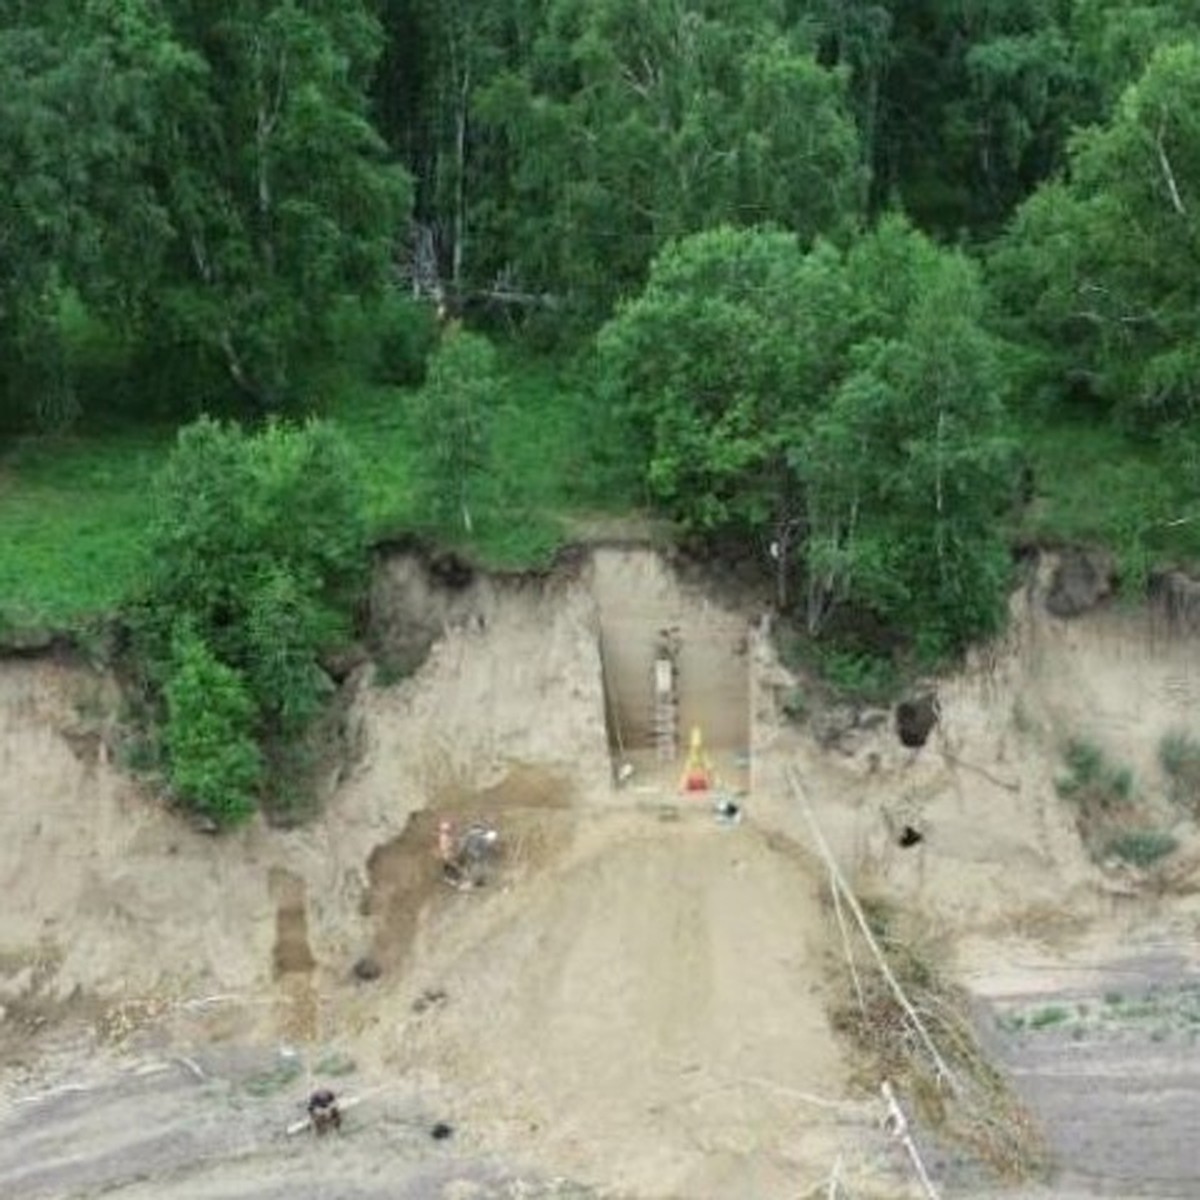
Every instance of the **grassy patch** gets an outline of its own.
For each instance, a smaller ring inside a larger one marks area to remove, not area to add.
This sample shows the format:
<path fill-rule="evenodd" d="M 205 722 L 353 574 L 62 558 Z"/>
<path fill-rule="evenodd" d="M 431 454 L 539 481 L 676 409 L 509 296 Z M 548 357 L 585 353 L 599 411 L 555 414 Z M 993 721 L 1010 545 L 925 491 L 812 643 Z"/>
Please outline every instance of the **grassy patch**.
<path fill-rule="evenodd" d="M 419 506 L 416 478 L 421 448 L 412 432 L 405 392 L 394 388 L 347 387 L 326 412 L 346 428 L 364 463 L 371 526 L 377 537 L 413 528 L 458 548 L 484 566 L 519 569 L 546 565 L 565 539 L 563 518 L 575 512 L 621 511 L 633 505 L 636 489 L 627 458 L 615 463 L 609 460 L 612 434 L 578 372 L 553 362 L 525 359 L 502 354 L 501 402 L 490 415 L 490 468 L 477 485 L 472 529 L 431 527 Z"/>
<path fill-rule="evenodd" d="M 1112 837 L 1107 844 L 1107 853 L 1131 865 L 1144 869 L 1148 868 L 1175 851 L 1180 843 L 1172 834 L 1156 830 L 1131 830 Z"/>
<path fill-rule="evenodd" d="M 1068 772 L 1056 780 L 1057 791 L 1074 805 L 1080 836 L 1096 862 L 1104 863 L 1114 858 L 1141 870 L 1149 870 L 1177 849 L 1179 842 L 1170 832 L 1151 827 L 1147 819 L 1148 811 L 1136 794 L 1132 772 L 1129 768 L 1111 763 L 1098 745 L 1085 739 L 1072 739 L 1063 752 Z"/>
<path fill-rule="evenodd" d="M 244 1088 L 250 1095 L 261 1098 L 272 1095 L 289 1086 L 303 1073 L 302 1065 L 297 1056 L 283 1060 L 275 1067 L 252 1076 L 245 1081 Z"/>
<path fill-rule="evenodd" d="M 414 479 L 422 448 L 411 433 L 406 389 L 339 378 L 330 382 L 319 410 L 344 428 L 362 463 L 371 531 L 376 538 L 416 528 L 459 547 L 482 565 L 517 569 L 545 565 L 564 539 L 563 518 L 577 512 L 598 513 L 626 511 L 638 500 L 634 456 L 619 444 L 610 416 L 595 403 L 578 372 L 552 363 L 504 354 L 502 401 L 492 416 L 492 467 L 483 481 L 474 532 L 427 528 L 417 507 Z M 22 439 L 0 463 L 0 628 L 65 627 L 116 609 L 138 577 L 150 488 L 174 441 L 174 428 L 136 426 L 80 435 Z"/>
<path fill-rule="evenodd" d="M 781 661 L 789 670 L 813 676 L 819 685 L 813 696 L 797 698 L 802 707 L 798 715 L 788 712 L 789 717 L 797 721 L 813 709 L 819 700 L 828 699 L 868 704 L 890 704 L 901 692 L 907 681 L 906 673 L 891 655 L 847 646 L 835 642 L 827 643 L 814 639 L 793 625 L 780 621 L 774 628 L 775 647 Z"/>
<path fill-rule="evenodd" d="M 1076 1040 L 1122 1038 L 1134 1031 L 1154 1041 L 1161 1041 L 1173 1034 L 1191 1037 L 1200 1021 L 1200 990 L 1195 983 L 1163 982 L 1130 996 L 1115 990 L 1107 991 L 1092 1004 L 1076 1004 L 1073 1009 L 1065 1004 L 1048 1004 L 1035 1008 L 1005 1013 L 998 1021 L 999 1028 L 1007 1032 L 1061 1029 Z"/>
<path fill-rule="evenodd" d="M 1032 1029 L 1043 1029 L 1067 1023 L 1071 1016 L 1070 1011 L 1066 1007 L 1055 1005 L 1048 1005 L 1032 1013 L 1028 1019 L 1028 1026 Z"/>
<path fill-rule="evenodd" d="M 1168 779 L 1168 793 L 1172 801 L 1193 815 L 1200 813 L 1200 740 L 1188 733 L 1180 730 L 1169 731 L 1161 740 L 1158 749 L 1159 762 Z"/>
<path fill-rule="evenodd" d="M 1129 803 L 1133 796 L 1134 782 L 1130 768 L 1110 763 L 1099 746 L 1086 739 L 1075 738 L 1068 742 L 1064 751 L 1064 760 L 1068 773 L 1055 781 L 1059 795 L 1074 801 L 1085 816 L 1089 817 L 1111 812 Z"/>
<path fill-rule="evenodd" d="M 0 623 L 18 627 L 63 626 L 115 608 L 137 578 L 142 556 L 148 492 L 153 475 L 165 459 L 173 435 L 169 430 L 112 431 L 102 435 L 22 440 L 0 465 Z"/>
<path fill-rule="evenodd" d="M 1200 559 L 1200 522 L 1173 523 L 1195 511 L 1195 498 L 1189 494 L 1170 460 L 1169 449 L 1130 435 L 1091 417 L 1031 426 L 1025 430 L 1025 448 L 1034 473 L 1035 498 L 1024 513 L 1019 532 L 1026 540 L 1102 544 L 1116 552 L 1124 586 L 1132 592 L 1143 584 L 1148 570 L 1156 561 Z"/>
<path fill-rule="evenodd" d="M 900 674 L 893 660 L 885 656 L 830 647 L 818 647 L 817 660 L 822 679 L 839 694 L 851 699 L 871 703 L 889 703 L 901 688 Z"/>
<path fill-rule="evenodd" d="M 313 1070 L 316 1075 L 326 1077 L 343 1077 L 355 1073 L 357 1069 L 357 1065 L 354 1059 L 340 1052 L 330 1052 L 315 1063 Z"/>

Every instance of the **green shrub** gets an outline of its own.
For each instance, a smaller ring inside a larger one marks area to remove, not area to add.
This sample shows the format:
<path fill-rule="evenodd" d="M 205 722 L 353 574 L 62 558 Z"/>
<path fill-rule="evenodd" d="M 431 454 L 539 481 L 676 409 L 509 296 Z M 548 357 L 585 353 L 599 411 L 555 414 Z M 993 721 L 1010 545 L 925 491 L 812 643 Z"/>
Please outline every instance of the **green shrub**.
<path fill-rule="evenodd" d="M 120 746 L 119 761 L 123 768 L 132 772 L 143 773 L 156 770 L 161 764 L 161 748 L 152 733 L 143 733 L 139 732 L 127 738 Z"/>
<path fill-rule="evenodd" d="M 1070 1018 L 1070 1011 L 1064 1007 L 1055 1005 L 1049 1005 L 1032 1013 L 1028 1020 L 1028 1024 L 1031 1029 L 1041 1029 L 1062 1024 Z"/>
<path fill-rule="evenodd" d="M 419 385 L 424 381 L 428 360 L 437 343 L 437 322 L 431 306 L 394 294 L 389 294 L 379 304 L 375 311 L 378 352 L 376 375 L 380 382 L 405 386 Z"/>
<path fill-rule="evenodd" d="M 781 706 L 784 715 L 790 720 L 797 723 L 802 723 L 808 715 L 808 700 L 802 689 L 796 688 L 790 690 L 783 700 Z"/>
<path fill-rule="evenodd" d="M 824 680 L 837 691 L 851 698 L 871 702 L 882 703 L 891 699 L 899 685 L 899 676 L 895 665 L 891 659 L 880 655 L 831 647 L 820 648 L 818 659 L 820 672 Z"/>
<path fill-rule="evenodd" d="M 173 667 L 166 689 L 167 719 L 163 737 L 169 754 L 169 777 L 173 791 L 184 805 L 223 826 L 231 826 L 247 818 L 255 809 L 254 792 L 261 779 L 262 761 L 252 733 L 256 717 L 254 704 L 239 674 L 216 659 L 202 639 L 187 624 L 181 624 L 174 638 Z"/>
<path fill-rule="evenodd" d="M 247 677 L 261 709 L 271 717 L 279 733 L 290 736 L 299 732 L 315 717 L 332 691 L 332 683 L 316 663 L 316 652 L 337 637 L 341 627 L 335 616 L 318 602 L 315 588 L 306 588 L 285 565 L 276 565 L 266 570 L 249 598 L 246 616 Z"/>
<path fill-rule="evenodd" d="M 1200 804 L 1200 740 L 1183 731 L 1175 730 L 1164 735 L 1159 744 L 1159 762 L 1168 778 L 1169 795 L 1172 801 L 1190 810 L 1195 810 Z"/>
<path fill-rule="evenodd" d="M 166 700 L 168 770 L 176 790 L 208 815 L 227 793 L 233 816 L 244 815 L 251 786 L 279 755 L 264 756 L 254 745 L 297 740 L 322 707 L 333 687 L 317 663 L 320 651 L 344 637 L 367 562 L 365 511 L 357 464 L 335 427 L 317 421 L 296 428 L 274 423 L 255 434 L 205 419 L 183 430 L 158 483 L 157 503 L 149 530 L 150 555 L 142 588 L 131 610 L 135 650 L 150 696 Z M 205 690 L 212 690 L 224 701 L 208 725 L 202 722 Z M 218 753 L 218 728 L 226 726 L 232 739 L 225 758 Z M 181 645 L 191 670 L 181 677 Z"/>
<path fill-rule="evenodd" d="M 247 674 L 279 624 L 294 619 L 302 628 L 287 637 L 317 643 L 332 636 L 343 622 L 366 566 L 366 531 L 358 466 L 336 428 L 318 421 L 297 428 L 274 423 L 253 436 L 236 427 L 203 419 L 182 430 L 170 459 L 158 479 L 144 583 L 132 609 L 138 645 L 152 676 L 169 664 L 172 632 L 185 619 L 221 660 Z M 260 700 L 268 711 L 283 708 L 264 678 L 248 682 L 265 684 Z"/>
<path fill-rule="evenodd" d="M 1134 790 L 1133 776 L 1129 768 L 1109 763 L 1103 752 L 1096 744 L 1084 739 L 1072 739 L 1066 746 L 1064 757 L 1069 773 L 1056 781 L 1056 788 L 1061 796 L 1072 799 L 1085 811 L 1108 811 L 1122 806 L 1131 800 Z"/>
<path fill-rule="evenodd" d="M 436 344 L 437 322 L 432 306 L 397 292 L 390 292 L 375 300 L 365 300 L 359 297 L 346 297 L 337 305 L 330 318 L 332 348 L 336 359 L 333 370 L 357 379 L 398 386 L 418 385 L 423 381 L 428 357 Z"/>
<path fill-rule="evenodd" d="M 1177 839 L 1169 833 L 1153 830 L 1136 830 L 1126 832 L 1113 837 L 1107 844 L 1107 854 L 1117 857 L 1130 864 L 1142 868 L 1147 868 L 1175 851 L 1179 844 Z"/>

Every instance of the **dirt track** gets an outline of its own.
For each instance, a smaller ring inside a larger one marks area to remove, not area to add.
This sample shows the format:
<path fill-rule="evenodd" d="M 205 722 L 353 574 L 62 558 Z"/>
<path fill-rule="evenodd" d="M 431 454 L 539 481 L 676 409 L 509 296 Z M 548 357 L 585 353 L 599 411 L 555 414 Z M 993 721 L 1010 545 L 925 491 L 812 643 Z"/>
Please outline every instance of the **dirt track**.
<path fill-rule="evenodd" d="M 437 1118 L 410 1087 L 373 1092 L 346 1116 L 343 1133 L 318 1140 L 305 1133 L 288 1139 L 285 1126 L 302 1114 L 303 1089 L 296 1081 L 264 1095 L 261 1083 L 279 1069 L 269 1052 L 244 1049 L 200 1052 L 186 1064 L 176 1060 L 96 1061 L 88 1074 L 9 1098 L 0 1116 L 0 1176 L 7 1196 L 35 1199 L 103 1194 L 125 1198 L 299 1200 L 423 1200 L 585 1197 L 592 1194 L 581 1188 L 513 1174 L 511 1160 L 506 1171 L 472 1143 L 469 1131 L 456 1130 L 450 1139 L 434 1142 L 429 1132 Z"/>

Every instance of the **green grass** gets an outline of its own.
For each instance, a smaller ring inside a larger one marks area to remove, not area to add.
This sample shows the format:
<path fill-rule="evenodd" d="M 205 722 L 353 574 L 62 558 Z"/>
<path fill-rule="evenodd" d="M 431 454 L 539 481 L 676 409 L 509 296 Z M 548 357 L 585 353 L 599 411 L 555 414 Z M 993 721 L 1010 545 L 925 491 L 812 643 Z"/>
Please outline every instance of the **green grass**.
<path fill-rule="evenodd" d="M 1032 425 L 1022 431 L 1022 439 L 1034 472 L 1035 498 L 1023 516 L 1019 531 L 1025 540 L 1101 544 L 1113 550 L 1118 558 L 1124 582 L 1132 587 L 1144 581 L 1147 570 L 1157 562 L 1200 560 L 1200 518 L 1200 506 L 1182 485 L 1167 453 L 1155 443 L 1134 439 L 1092 415 L 1089 419 Z"/>
<path fill-rule="evenodd" d="M 576 373 L 550 362 L 504 354 L 501 399 L 491 419 L 491 470 L 476 484 L 472 529 L 423 527 L 416 486 L 420 449 L 409 427 L 405 392 L 393 388 L 348 386 L 325 411 L 349 433 L 365 466 L 370 524 L 376 537 L 414 529 L 456 546 L 487 567 L 520 568 L 544 566 L 566 539 L 564 519 L 573 514 L 624 510 L 631 507 L 634 491 L 625 462 L 604 453 L 612 438 Z"/>
<path fill-rule="evenodd" d="M 1158 753 L 1160 764 L 1168 780 L 1168 794 L 1174 803 L 1192 813 L 1200 812 L 1200 739 L 1182 730 L 1173 730 L 1164 735 L 1159 744 Z"/>
<path fill-rule="evenodd" d="M 289 1058 L 281 1062 L 276 1066 L 252 1076 L 244 1084 L 245 1091 L 254 1097 L 261 1098 L 270 1096 L 286 1088 L 303 1074 L 303 1067 L 298 1058 Z"/>
<path fill-rule="evenodd" d="M 1132 773 L 1128 767 L 1111 764 L 1097 745 L 1085 739 L 1076 738 L 1067 743 L 1063 754 L 1069 772 L 1055 781 L 1060 795 L 1076 802 L 1085 813 L 1111 810 L 1127 804 L 1133 796 L 1134 784 Z"/>
<path fill-rule="evenodd" d="M 1065 1023 L 1070 1019 L 1071 1014 L 1067 1008 L 1056 1005 L 1049 1005 L 1032 1013 L 1028 1019 L 1028 1024 L 1031 1029 L 1041 1029 Z"/>
<path fill-rule="evenodd" d="M 414 518 L 413 480 L 419 452 L 408 431 L 405 404 L 406 392 L 401 389 L 357 384 L 345 384 L 339 396 L 322 412 L 345 430 L 355 447 L 362 465 L 365 485 L 368 521 L 373 534 L 378 537 L 396 533 L 408 528 Z"/>
<path fill-rule="evenodd" d="M 170 444 L 171 432 L 142 430 L 100 436 L 25 440 L 0 462 L 0 623 L 15 626 L 68 625 L 84 617 L 113 610 L 135 580 L 139 569 L 149 485 Z"/>
<path fill-rule="evenodd" d="M 572 515 L 627 511 L 635 494 L 628 467 L 631 457 L 613 449 L 610 432 L 575 375 L 553 364 L 505 354 L 502 400 L 492 418 L 493 468 L 479 484 L 474 530 L 423 528 L 414 483 L 421 450 L 409 430 L 405 389 L 343 381 L 329 386 L 332 396 L 320 409 L 346 430 L 363 463 L 370 529 L 376 538 L 414 530 L 455 546 L 485 566 L 518 569 L 545 565 L 566 538 L 564 521 Z M 0 462 L 0 628 L 67 627 L 115 609 L 136 581 L 142 559 L 150 487 L 173 442 L 174 430 L 139 427 L 86 435 L 23 439 Z"/>
<path fill-rule="evenodd" d="M 1156 830 L 1133 830 L 1114 836 L 1107 844 L 1108 853 L 1132 865 L 1142 868 L 1147 868 L 1175 851 L 1180 843 L 1172 834 Z"/>

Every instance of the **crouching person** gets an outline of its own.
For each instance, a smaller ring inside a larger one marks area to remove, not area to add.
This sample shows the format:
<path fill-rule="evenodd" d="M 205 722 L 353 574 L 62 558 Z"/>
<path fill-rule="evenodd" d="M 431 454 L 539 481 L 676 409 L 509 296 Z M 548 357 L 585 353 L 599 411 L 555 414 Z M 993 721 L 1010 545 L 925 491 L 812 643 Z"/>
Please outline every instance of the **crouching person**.
<path fill-rule="evenodd" d="M 325 1133 L 330 1129 L 340 1130 L 341 1116 L 336 1097 L 331 1089 L 323 1088 L 313 1092 L 309 1098 L 307 1108 L 309 1119 L 315 1132 L 320 1135 Z"/>

